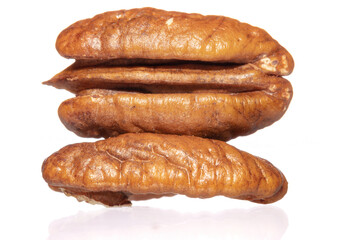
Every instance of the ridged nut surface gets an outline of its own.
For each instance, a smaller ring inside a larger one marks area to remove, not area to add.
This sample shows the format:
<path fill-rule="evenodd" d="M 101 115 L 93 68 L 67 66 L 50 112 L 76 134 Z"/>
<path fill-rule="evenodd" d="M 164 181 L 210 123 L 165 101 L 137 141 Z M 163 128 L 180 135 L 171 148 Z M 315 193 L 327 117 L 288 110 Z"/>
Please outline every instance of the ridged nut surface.
<path fill-rule="evenodd" d="M 42 167 L 43 177 L 52 189 L 73 195 L 81 200 L 100 202 L 107 205 L 119 205 L 123 203 L 129 204 L 125 196 L 157 195 L 182 194 L 189 197 L 206 198 L 221 195 L 232 198 L 249 200 L 260 203 L 269 203 L 279 200 L 285 195 L 287 188 L 287 183 L 283 174 L 268 161 L 239 150 L 221 141 L 200 138 L 196 137 L 144 133 L 142 134 L 125 134 L 115 138 L 111 138 L 93 143 L 82 143 L 66 146 L 45 160 Z M 97 199 L 90 199 L 93 195 Z M 120 196 L 116 200 L 116 194 Z"/>
<path fill-rule="evenodd" d="M 228 17 L 172 12 L 151 8 L 139 8 L 141 9 L 121 10 L 99 14 L 92 18 L 79 21 L 73 24 L 60 33 L 56 42 L 56 48 L 61 55 L 68 58 L 83 59 L 159 59 L 216 62 L 253 63 L 266 72 L 278 75 L 287 75 L 292 72 L 294 65 L 291 55 L 275 40 L 264 30 Z"/>

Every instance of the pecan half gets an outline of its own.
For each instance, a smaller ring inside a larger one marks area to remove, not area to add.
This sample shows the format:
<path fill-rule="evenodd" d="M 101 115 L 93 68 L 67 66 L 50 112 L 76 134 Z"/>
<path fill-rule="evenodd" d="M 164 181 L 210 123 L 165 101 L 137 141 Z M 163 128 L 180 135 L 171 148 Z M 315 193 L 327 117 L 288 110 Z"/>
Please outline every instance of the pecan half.
<path fill-rule="evenodd" d="M 70 130 L 83 137 L 110 137 L 129 132 L 145 132 L 187 135 L 192 135 L 223 140 L 228 140 L 241 135 L 247 135 L 267 126 L 281 118 L 287 109 L 292 97 L 292 87 L 288 81 L 280 77 L 266 75 L 251 66 L 219 66 L 197 65 L 177 65 L 152 67 L 124 67 L 70 68 L 59 74 L 47 83 L 62 88 L 78 93 L 77 97 L 64 101 L 59 108 L 59 116 L 64 125 Z M 99 89 L 95 91 L 93 88 L 102 87 L 109 89 L 117 89 L 121 91 Z M 138 91 L 129 93 L 125 91 Z"/>
<path fill-rule="evenodd" d="M 189 136 L 166 135 L 145 133 L 141 134 L 133 134 L 129 133 L 93 143 L 83 143 L 66 146 L 45 160 L 42 167 L 43 177 L 52 189 L 66 193 L 82 200 L 94 203 L 100 203 L 111 206 L 116 205 L 129 204 L 129 200 L 156 197 L 167 195 L 180 194 L 196 198 L 209 198 L 217 195 L 221 195 L 231 198 L 248 200 L 259 203 L 269 203 L 279 200 L 287 193 L 287 182 L 283 174 L 268 161 L 248 154 L 220 141 Z"/>
<path fill-rule="evenodd" d="M 151 8 L 143 8 L 139 9 L 123 10 L 103 13 L 92 18 L 76 22 L 60 33 L 56 43 L 56 47 L 59 53 L 65 57 L 79 59 L 157 59 L 217 62 L 252 63 L 259 67 L 265 72 L 278 75 L 287 75 L 292 72 L 294 63 L 290 54 L 264 30 L 228 17 L 220 16 L 205 16 L 198 14 L 190 14 L 178 12 L 172 12 Z"/>

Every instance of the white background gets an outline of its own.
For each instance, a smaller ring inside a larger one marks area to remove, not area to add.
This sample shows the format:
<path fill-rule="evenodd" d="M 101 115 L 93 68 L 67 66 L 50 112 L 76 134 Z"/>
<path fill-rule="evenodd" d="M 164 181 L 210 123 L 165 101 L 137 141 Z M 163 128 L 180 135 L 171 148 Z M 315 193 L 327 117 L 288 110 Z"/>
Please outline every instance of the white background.
<path fill-rule="evenodd" d="M 359 83 L 359 8 L 355 1 L 224 1 L 66 1 L 2 1 L 0 8 L 1 97 L 1 167 L 0 172 L 1 195 L 0 199 L 1 239 L 180 239 L 360 239 L 359 174 Z M 295 70 L 288 78 L 293 84 L 294 96 L 288 111 L 280 121 L 250 136 L 238 138 L 229 142 L 238 148 L 269 160 L 285 174 L 289 182 L 289 193 L 280 201 L 271 205 L 262 206 L 249 202 L 218 197 L 205 200 L 176 197 L 134 203 L 132 208 L 107 208 L 82 203 L 49 189 L 41 177 L 41 164 L 45 158 L 67 144 L 95 140 L 79 138 L 64 128 L 57 117 L 57 108 L 62 101 L 73 96 L 64 90 L 60 90 L 40 84 L 73 62 L 60 57 L 54 47 L 57 35 L 72 22 L 106 11 L 131 8 L 149 6 L 170 10 L 229 16 L 265 29 L 291 53 L 295 60 Z"/>

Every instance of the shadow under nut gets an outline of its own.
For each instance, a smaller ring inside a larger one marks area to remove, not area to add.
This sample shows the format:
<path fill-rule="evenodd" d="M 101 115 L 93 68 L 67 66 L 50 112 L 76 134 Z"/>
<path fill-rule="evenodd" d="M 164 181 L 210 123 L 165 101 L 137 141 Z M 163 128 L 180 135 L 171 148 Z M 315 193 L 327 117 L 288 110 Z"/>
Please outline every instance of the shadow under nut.
<path fill-rule="evenodd" d="M 136 195 L 149 194 L 154 196 L 161 195 L 181 194 L 190 197 L 207 198 L 219 195 L 237 199 L 243 199 L 261 203 L 270 203 L 280 199 L 286 194 L 287 183 L 283 174 L 268 161 L 239 150 L 221 141 L 188 136 L 165 135 L 145 133 L 141 134 L 135 134 L 131 133 L 93 143 L 83 143 L 66 146 L 45 160 L 42 167 L 43 177 L 52 189 L 65 192 L 69 195 L 81 195 L 86 197 L 79 200 L 91 201 L 93 195 L 95 202 L 101 202 L 107 205 L 115 205 L 128 204 L 127 195 Z"/>

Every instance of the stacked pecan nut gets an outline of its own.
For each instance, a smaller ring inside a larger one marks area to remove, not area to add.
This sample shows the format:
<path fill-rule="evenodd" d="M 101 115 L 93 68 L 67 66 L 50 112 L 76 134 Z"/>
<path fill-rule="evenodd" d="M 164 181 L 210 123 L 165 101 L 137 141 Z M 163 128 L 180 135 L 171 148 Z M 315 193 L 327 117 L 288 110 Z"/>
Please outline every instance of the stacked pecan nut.
<path fill-rule="evenodd" d="M 264 30 L 223 16 L 207 16 L 166 11 L 150 8 L 108 12 L 75 23 L 67 28 L 57 37 L 56 48 L 63 57 L 77 59 L 74 63 L 44 84 L 76 93 L 76 97 L 66 100 L 60 105 L 58 113 L 63 124 L 71 131 L 82 137 L 103 137 L 107 139 L 92 143 L 82 143 L 66 146 L 46 159 L 42 167 L 43 178 L 52 189 L 91 203 L 100 203 L 110 206 L 129 204 L 131 200 L 147 199 L 182 194 L 190 197 L 207 198 L 219 195 L 261 203 L 272 203 L 282 198 L 287 192 L 287 182 L 283 174 L 268 161 L 239 150 L 223 142 L 239 136 L 247 135 L 267 126 L 280 119 L 287 109 L 292 97 L 292 85 L 281 76 L 290 74 L 295 66 L 291 55 Z"/>

